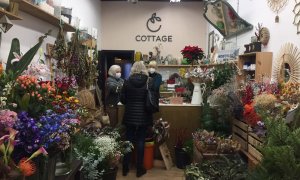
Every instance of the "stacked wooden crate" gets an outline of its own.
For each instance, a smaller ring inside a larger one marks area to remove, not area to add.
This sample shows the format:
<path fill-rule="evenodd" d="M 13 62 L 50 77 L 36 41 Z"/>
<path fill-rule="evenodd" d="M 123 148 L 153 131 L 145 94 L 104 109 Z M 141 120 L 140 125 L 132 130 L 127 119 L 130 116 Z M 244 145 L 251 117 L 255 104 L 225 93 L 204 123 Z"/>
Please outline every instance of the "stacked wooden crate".
<path fill-rule="evenodd" d="M 248 150 L 248 125 L 245 123 L 241 121 L 235 119 L 233 120 L 233 124 L 232 133 L 233 131 L 232 139 L 238 141 L 241 145 L 241 149 L 243 152 L 247 152 Z"/>
<path fill-rule="evenodd" d="M 248 136 L 248 152 L 249 156 L 253 157 L 252 158 L 252 162 L 255 164 L 258 164 L 262 159 L 262 155 L 259 149 L 263 143 L 262 139 L 260 138 L 255 134 L 249 131 Z"/>
<path fill-rule="evenodd" d="M 233 140 L 234 140 L 238 141 L 241 145 L 241 151 L 248 157 L 249 167 L 250 168 L 254 167 L 257 164 L 261 161 L 262 157 L 262 155 L 259 149 L 261 146 L 263 142 L 263 140 L 256 135 L 257 134 L 252 133 L 251 127 L 250 127 L 245 123 L 241 121 L 234 119 L 233 122 L 233 129 L 232 127 L 233 135 Z"/>

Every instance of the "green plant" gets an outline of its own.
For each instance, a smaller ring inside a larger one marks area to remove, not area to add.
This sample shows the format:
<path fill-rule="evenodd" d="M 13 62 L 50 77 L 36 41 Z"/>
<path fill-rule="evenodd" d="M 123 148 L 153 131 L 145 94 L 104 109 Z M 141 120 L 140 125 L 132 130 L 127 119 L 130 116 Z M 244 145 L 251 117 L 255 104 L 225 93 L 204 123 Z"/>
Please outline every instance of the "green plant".
<path fill-rule="evenodd" d="M 185 173 L 186 178 L 192 180 L 197 180 L 201 179 L 208 180 L 241 180 L 246 179 L 248 173 L 247 172 L 247 167 L 246 165 L 241 159 L 238 155 L 234 155 L 230 156 L 220 156 L 215 159 L 211 160 L 206 160 L 199 164 L 192 164 L 186 168 Z"/>
<path fill-rule="evenodd" d="M 20 43 L 18 39 L 16 38 L 13 39 L 11 44 L 11 48 L 9 54 L 6 67 L 6 74 L 13 74 L 14 79 L 20 75 L 21 75 L 23 71 L 27 69 L 28 66 L 31 62 L 37 52 L 42 44 L 45 38 L 49 35 L 51 31 L 49 31 L 49 32 L 39 38 L 39 42 L 22 56 L 17 62 L 11 62 L 16 58 L 15 55 L 16 54 L 20 56 L 21 55 L 20 48 Z"/>
<path fill-rule="evenodd" d="M 213 81 L 210 86 L 212 91 L 213 90 L 216 89 L 229 82 L 230 80 L 234 75 L 236 70 L 235 71 L 235 66 L 231 65 L 232 64 L 225 63 L 224 66 L 220 66 L 220 67 L 214 69 L 212 73 L 213 73 L 214 81 Z"/>
<path fill-rule="evenodd" d="M 265 146 L 262 147 L 261 150 L 263 157 L 262 161 L 251 174 L 250 179 L 256 180 L 265 179 L 270 179 L 279 180 L 283 179 L 288 180 L 298 179 L 300 176 L 300 128 L 292 129 L 294 128 L 289 128 L 282 118 L 278 118 L 268 117 L 265 121 L 267 128 L 267 134 Z"/>

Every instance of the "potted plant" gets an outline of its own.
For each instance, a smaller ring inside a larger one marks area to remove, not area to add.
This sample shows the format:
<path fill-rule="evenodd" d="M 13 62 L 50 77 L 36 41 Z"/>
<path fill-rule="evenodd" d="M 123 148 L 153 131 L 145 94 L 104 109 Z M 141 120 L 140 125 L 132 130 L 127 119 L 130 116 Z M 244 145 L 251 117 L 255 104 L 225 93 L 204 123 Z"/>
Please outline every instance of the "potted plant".
<path fill-rule="evenodd" d="M 83 170 L 84 178 L 91 180 L 103 179 L 104 180 L 112 180 L 116 179 L 117 170 L 117 166 L 122 156 L 126 153 L 130 152 L 133 147 L 131 143 L 127 141 L 122 141 L 120 134 L 118 130 L 114 130 L 110 127 L 106 127 L 101 130 L 95 130 L 88 129 L 81 133 L 76 136 L 74 152 L 75 152 L 75 156 L 83 161 Z"/>
<path fill-rule="evenodd" d="M 191 160 L 191 159 L 187 150 L 189 150 L 190 149 L 185 147 L 185 142 L 187 141 L 188 137 L 187 129 L 179 128 L 175 130 L 176 132 L 176 140 L 174 148 L 175 156 L 175 161 L 177 168 L 182 169 L 184 169 L 186 165 L 190 164 Z"/>

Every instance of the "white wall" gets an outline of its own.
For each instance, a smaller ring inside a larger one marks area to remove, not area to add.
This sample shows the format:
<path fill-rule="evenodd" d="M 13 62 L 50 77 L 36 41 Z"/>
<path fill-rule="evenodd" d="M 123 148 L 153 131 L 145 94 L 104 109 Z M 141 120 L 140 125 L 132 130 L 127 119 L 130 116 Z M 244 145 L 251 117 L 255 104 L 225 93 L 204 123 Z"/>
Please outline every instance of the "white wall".
<path fill-rule="evenodd" d="M 255 26 L 256 27 L 258 23 L 262 23 L 265 27 L 269 28 L 271 37 L 269 43 L 266 47 L 263 47 L 262 51 L 273 52 L 273 60 L 276 59 L 277 53 L 280 49 L 283 44 L 287 42 L 291 42 L 300 47 L 300 35 L 297 35 L 297 27 L 293 24 L 294 16 L 293 9 L 295 5 L 295 1 L 289 0 L 287 6 L 282 9 L 282 10 L 279 14 L 279 23 L 275 23 L 275 17 L 276 15 L 269 7 L 266 0 L 229 0 L 228 1 L 236 11 L 237 9 L 237 3 L 239 2 L 238 15 L 250 23 L 254 26 L 253 30 L 246 33 L 233 38 L 228 40 L 235 42 L 237 42 L 237 46 L 241 48 L 240 50 L 240 54 L 245 51 L 244 44 L 249 44 L 251 40 L 251 36 L 254 36 L 255 30 L 256 32 Z M 209 32 L 215 28 L 209 27 Z"/>
<path fill-rule="evenodd" d="M 39 37 L 50 29 L 52 29 L 52 36 L 48 37 L 42 47 L 45 52 L 46 48 L 46 43 L 54 43 L 58 30 L 58 28 L 50 24 L 23 12 L 20 12 L 20 16 L 24 19 L 19 21 L 12 21 L 14 25 L 6 34 L 2 33 L 2 39 L 0 51 L 0 57 L 3 62 L 6 62 L 9 52 L 12 38 L 19 38 L 21 47 L 21 52 L 25 53 L 26 52 L 37 43 Z M 81 19 L 80 23 L 84 26 L 97 28 L 99 32 L 100 26 L 100 8 L 101 4 L 99 0 L 63 0 L 62 5 L 73 8 L 73 16 L 77 16 Z M 37 59 L 37 56 L 34 58 Z"/>
<path fill-rule="evenodd" d="M 161 55 L 165 57 L 166 55 L 170 54 L 174 57 L 182 57 L 180 51 L 187 45 L 197 45 L 202 48 L 206 49 L 207 39 L 207 23 L 203 17 L 203 2 L 190 2 L 174 4 L 170 4 L 169 2 L 140 2 L 136 4 L 132 4 L 125 1 L 123 2 L 102 2 L 101 19 L 101 41 L 102 49 L 109 50 L 131 50 L 140 51 L 144 54 L 148 54 L 150 51 L 154 51 L 154 46 L 158 46 L 159 42 L 138 42 L 134 39 L 136 35 L 173 35 L 173 42 L 162 42 L 162 50 Z M 153 33 L 147 30 L 146 23 L 149 18 L 155 11 L 162 20 L 161 23 L 162 27 L 160 31 Z"/>

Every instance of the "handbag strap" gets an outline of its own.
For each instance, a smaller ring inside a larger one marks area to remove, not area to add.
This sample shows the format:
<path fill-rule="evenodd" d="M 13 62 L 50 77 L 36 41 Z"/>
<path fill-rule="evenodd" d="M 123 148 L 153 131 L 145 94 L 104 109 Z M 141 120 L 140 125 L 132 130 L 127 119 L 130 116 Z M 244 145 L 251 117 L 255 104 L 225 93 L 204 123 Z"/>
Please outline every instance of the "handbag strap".
<path fill-rule="evenodd" d="M 147 91 L 149 88 L 148 89 L 149 83 L 149 78 L 150 80 L 149 76 L 146 83 L 146 87 Z"/>

